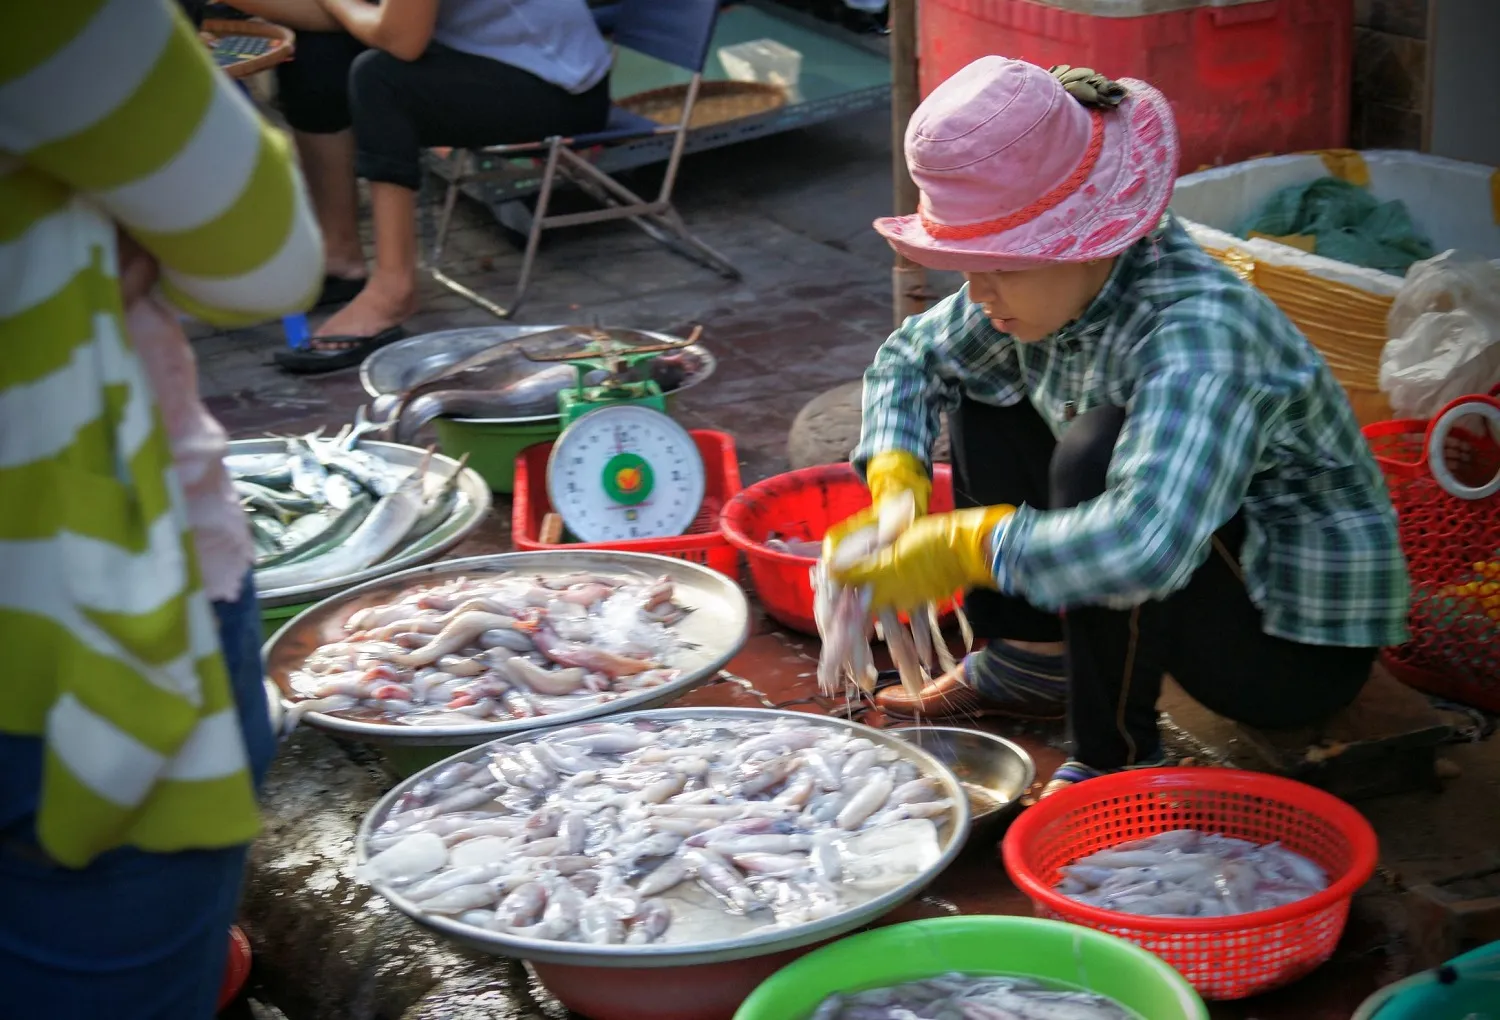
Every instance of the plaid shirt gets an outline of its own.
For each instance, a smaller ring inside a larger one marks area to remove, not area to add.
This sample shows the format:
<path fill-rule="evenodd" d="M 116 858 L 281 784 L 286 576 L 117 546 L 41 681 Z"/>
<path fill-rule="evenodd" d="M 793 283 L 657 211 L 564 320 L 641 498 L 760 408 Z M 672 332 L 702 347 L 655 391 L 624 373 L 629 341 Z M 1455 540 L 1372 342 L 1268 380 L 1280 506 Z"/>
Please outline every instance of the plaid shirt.
<path fill-rule="evenodd" d="M 1106 403 L 1127 409 L 1127 417 L 1114 449 L 1105 494 L 1070 509 L 1045 510 L 1022 505 L 997 533 L 994 559 L 997 584 L 1039 607 L 1137 604 L 1182 589 L 1209 555 L 1212 534 L 1242 510 L 1249 528 L 1241 559 L 1248 590 L 1269 634 L 1308 644 L 1365 647 L 1399 644 L 1407 639 L 1409 583 L 1389 494 L 1345 397 L 1320 354 L 1268 299 L 1207 255 L 1169 214 L 1156 229 L 1121 256 L 1104 288 L 1080 318 L 1039 343 L 1019 343 L 996 329 L 963 289 L 922 315 L 910 318 L 882 345 L 864 379 L 862 438 L 852 457 L 860 472 L 876 452 L 902 449 L 929 461 L 942 413 L 956 408 L 961 395 L 1005 407 L 1028 398 L 1060 437 L 1071 417 Z"/>

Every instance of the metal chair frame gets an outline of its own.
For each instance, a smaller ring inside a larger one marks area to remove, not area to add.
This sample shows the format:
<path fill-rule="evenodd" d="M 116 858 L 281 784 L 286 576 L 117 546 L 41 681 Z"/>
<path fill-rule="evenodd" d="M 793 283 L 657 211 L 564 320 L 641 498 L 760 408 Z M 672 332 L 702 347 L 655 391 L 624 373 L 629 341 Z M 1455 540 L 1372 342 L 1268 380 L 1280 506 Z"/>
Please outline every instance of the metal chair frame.
<path fill-rule="evenodd" d="M 428 259 L 427 272 L 437 283 L 504 320 L 513 317 L 523 302 L 531 281 L 542 233 L 551 229 L 625 219 L 668 248 L 730 279 L 740 279 L 740 271 L 717 251 L 691 234 L 671 201 L 703 75 L 700 66 L 692 69 L 680 121 L 596 142 L 585 141 L 585 150 L 633 141 L 649 134 L 675 136 L 662 183 L 655 199 L 645 199 L 596 167 L 580 152 L 574 138 L 555 136 L 542 141 L 454 151 L 454 169 L 448 180 L 434 240 Z M 532 154 L 546 151 L 542 180 L 530 226 L 521 271 L 509 307 L 500 305 L 455 280 L 441 269 L 441 258 L 461 187 L 486 175 L 476 167 L 478 156 L 506 157 Z M 549 216 L 552 193 L 559 177 L 574 185 L 601 205 L 599 209 Z M 625 0 L 625 5 L 652 0 Z"/>

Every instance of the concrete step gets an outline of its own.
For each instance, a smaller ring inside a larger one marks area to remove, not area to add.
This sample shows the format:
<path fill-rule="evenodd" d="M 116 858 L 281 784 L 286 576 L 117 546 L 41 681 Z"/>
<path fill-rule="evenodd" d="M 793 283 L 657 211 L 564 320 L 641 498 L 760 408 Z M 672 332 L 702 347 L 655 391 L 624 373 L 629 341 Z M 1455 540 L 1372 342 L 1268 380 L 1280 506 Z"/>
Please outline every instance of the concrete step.
<path fill-rule="evenodd" d="M 1435 770 L 1437 748 L 1451 735 L 1451 728 L 1423 695 L 1404 685 L 1378 665 L 1356 701 L 1321 726 L 1278 731 L 1264 730 L 1231 721 L 1198 704 L 1180 686 L 1168 679 L 1159 706 L 1172 723 L 1213 756 L 1235 766 L 1280 774 L 1323 788 L 1347 801 L 1409 791 L 1437 789 L 1439 780 Z"/>

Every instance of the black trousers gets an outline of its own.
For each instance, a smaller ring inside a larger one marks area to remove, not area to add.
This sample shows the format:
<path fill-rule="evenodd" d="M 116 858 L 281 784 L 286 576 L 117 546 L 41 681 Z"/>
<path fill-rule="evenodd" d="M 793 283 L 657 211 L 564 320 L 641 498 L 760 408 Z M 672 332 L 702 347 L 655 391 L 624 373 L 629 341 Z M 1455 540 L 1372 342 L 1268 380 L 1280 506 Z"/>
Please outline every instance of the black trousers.
<path fill-rule="evenodd" d="M 1065 641 L 1069 683 L 1068 720 L 1075 759 L 1103 770 L 1149 761 L 1160 753 L 1156 706 L 1164 674 L 1170 674 L 1194 699 L 1223 716 L 1258 727 L 1281 728 L 1317 723 L 1352 701 L 1368 678 L 1377 649 L 1308 645 L 1268 635 L 1262 630 L 1262 616 L 1248 595 L 1238 560 L 1245 533 L 1245 522 L 1237 515 L 1214 536 L 1212 553 L 1183 590 L 1125 611 L 1087 605 L 1067 608 L 1061 616 L 992 591 L 970 592 L 965 607 L 978 637 L 1027 641 Z M 1004 409 L 965 399 L 950 421 L 956 504 L 961 507 L 1024 503 L 1043 510 L 1078 505 L 1105 492 L 1107 471 L 1126 412 L 1106 405 L 1077 417 L 1059 442 L 1028 400 Z"/>
<path fill-rule="evenodd" d="M 335 133 L 353 126 L 357 146 L 356 173 L 363 178 L 418 189 L 420 182 L 420 149 L 433 146 L 476 147 L 536 141 L 552 136 L 590 133 L 604 128 L 610 108 L 608 77 L 584 93 L 574 94 L 514 66 L 432 43 L 418 60 L 406 62 L 380 50 L 370 49 L 345 33 L 298 33 L 295 58 L 276 67 L 280 108 L 293 130 L 315 134 Z"/>

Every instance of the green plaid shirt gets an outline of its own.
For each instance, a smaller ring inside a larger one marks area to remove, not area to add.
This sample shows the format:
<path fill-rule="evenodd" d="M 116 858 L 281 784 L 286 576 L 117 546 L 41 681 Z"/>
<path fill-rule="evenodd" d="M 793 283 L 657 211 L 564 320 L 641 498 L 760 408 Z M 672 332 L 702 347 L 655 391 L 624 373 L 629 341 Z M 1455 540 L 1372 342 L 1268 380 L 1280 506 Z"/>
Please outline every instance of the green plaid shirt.
<path fill-rule="evenodd" d="M 1039 343 L 1018 343 L 994 327 L 964 289 L 919 316 L 911 317 L 882 345 L 864 379 L 863 434 L 852 458 L 860 471 L 876 452 L 903 449 L 929 461 L 942 413 L 956 409 L 961 395 L 1002 407 L 1028 398 L 1059 436 L 1071 417 L 1106 403 L 1127 409 L 1127 418 L 1114 449 L 1105 494 L 1073 508 L 1048 510 L 1024 506 L 996 533 L 996 583 L 1039 607 L 1136 604 L 1182 589 L 1208 556 L 1213 533 L 1243 509 L 1249 531 L 1241 557 L 1250 596 L 1263 613 L 1266 633 L 1305 643 L 1363 648 L 1405 642 L 1410 583 L 1384 481 L 1342 391 L 1322 357 L 1271 301 L 1203 252 L 1171 215 L 1121 257 L 1102 291 L 1079 319 Z"/>

